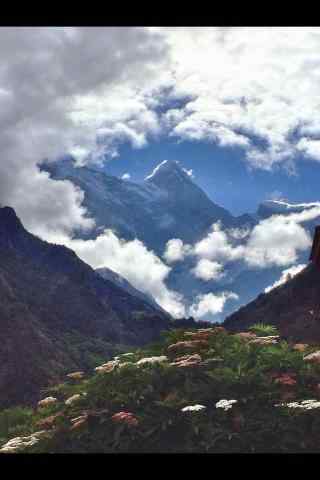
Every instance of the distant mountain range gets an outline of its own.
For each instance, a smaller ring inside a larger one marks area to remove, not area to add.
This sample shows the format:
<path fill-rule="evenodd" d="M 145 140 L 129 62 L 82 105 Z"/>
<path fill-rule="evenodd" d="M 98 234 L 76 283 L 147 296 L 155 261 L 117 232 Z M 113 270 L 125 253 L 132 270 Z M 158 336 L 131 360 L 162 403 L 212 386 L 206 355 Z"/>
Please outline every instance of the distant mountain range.
<path fill-rule="evenodd" d="M 223 229 L 251 229 L 261 221 L 273 215 L 297 213 L 317 205 L 312 203 L 294 205 L 284 201 L 272 200 L 262 202 L 255 213 L 249 213 L 236 217 L 210 199 L 193 180 L 190 174 L 176 161 L 164 161 L 140 183 L 120 179 L 93 168 L 75 166 L 71 158 L 66 159 L 43 167 L 56 179 L 68 179 L 85 192 L 84 204 L 97 224 L 97 229 L 87 234 L 77 233 L 83 238 L 93 238 L 105 228 L 110 228 L 120 237 L 126 240 L 137 238 L 160 257 L 163 256 L 167 241 L 174 238 L 179 238 L 186 244 L 193 244 L 207 236 L 210 226 L 219 221 Z M 239 299 L 226 304 L 224 311 L 213 316 L 209 314 L 202 319 L 207 320 L 221 321 L 235 310 L 253 299 L 266 288 L 273 284 L 280 276 L 283 268 L 274 266 L 262 269 L 250 269 L 239 260 L 225 266 L 225 275 L 218 281 L 214 280 L 204 281 L 191 274 L 196 262 L 194 258 L 186 257 L 183 261 L 171 265 L 172 269 L 167 280 L 169 288 L 178 292 L 184 296 L 186 304 L 190 306 L 197 296 L 212 293 L 218 294 L 227 290 L 236 293 Z M 319 218 L 303 223 L 312 236 L 314 227 L 319 222 Z M 303 252 L 299 255 L 298 263 L 306 263 L 308 252 Z M 239 245 L 243 240 L 238 240 Z"/>
<path fill-rule="evenodd" d="M 117 345 L 140 345 L 158 338 L 160 332 L 170 326 L 171 320 L 169 316 L 140 295 L 130 293 L 127 288 L 120 288 L 116 283 L 101 277 L 93 269 L 78 258 L 74 252 L 63 246 L 54 245 L 43 241 L 26 231 L 12 208 L 5 207 L 0 210 L 0 405 L 10 404 L 16 401 L 30 401 L 38 393 L 39 388 L 53 381 L 57 381 L 62 373 L 75 368 L 85 368 L 100 359 L 108 358 Z"/>
<path fill-rule="evenodd" d="M 154 250 L 158 255 L 162 255 L 166 242 L 172 238 L 180 238 L 189 243 L 193 243 L 201 238 L 215 221 L 220 221 L 227 227 L 233 227 L 241 225 L 245 222 L 255 221 L 250 216 L 234 217 L 225 209 L 215 204 L 193 181 L 186 171 L 175 161 L 164 161 L 141 183 L 136 183 L 109 175 L 93 168 L 85 167 L 76 167 L 71 159 L 67 158 L 63 160 L 41 167 L 49 172 L 54 179 L 69 180 L 85 192 L 84 204 L 97 223 L 97 229 L 87 234 L 92 238 L 101 230 L 107 228 L 114 230 L 117 235 L 127 240 L 138 238 L 150 249 Z M 86 236 L 81 232 L 82 238 Z"/>

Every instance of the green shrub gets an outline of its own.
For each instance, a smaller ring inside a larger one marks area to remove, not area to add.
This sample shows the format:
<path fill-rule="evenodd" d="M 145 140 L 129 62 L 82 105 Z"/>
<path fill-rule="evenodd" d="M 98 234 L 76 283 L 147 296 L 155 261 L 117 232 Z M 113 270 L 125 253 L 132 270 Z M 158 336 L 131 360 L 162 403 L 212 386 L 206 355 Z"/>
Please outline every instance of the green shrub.
<path fill-rule="evenodd" d="M 33 410 L 29 408 L 19 407 L 10 408 L 0 412 L 0 437 L 1 443 L 10 438 L 15 436 L 17 433 L 21 434 L 30 432 L 33 419 Z"/>
<path fill-rule="evenodd" d="M 249 328 L 250 331 L 254 333 L 258 336 L 269 336 L 278 335 L 278 331 L 276 327 L 275 326 L 262 323 L 256 323 Z"/>
<path fill-rule="evenodd" d="M 200 352 L 203 361 L 215 358 L 219 361 L 182 369 L 170 365 L 170 361 L 139 366 L 133 364 L 104 374 L 93 374 L 77 384 L 61 384 L 50 390 L 59 400 L 59 404 L 32 412 L 27 409 L 10 409 L 0 413 L 0 434 L 1 444 L 8 438 L 37 430 L 37 421 L 59 411 L 62 415 L 63 428 L 58 429 L 50 440 L 42 441 L 33 447 L 32 452 L 66 453 L 101 452 L 209 452 L 213 453 L 236 452 L 248 453 L 261 452 L 320 452 L 320 409 L 306 411 L 275 406 L 287 401 L 282 395 L 292 393 L 294 402 L 318 397 L 311 385 L 319 383 L 320 366 L 308 363 L 303 360 L 304 353 L 295 350 L 285 341 L 267 346 L 252 344 L 226 332 L 220 332 L 210 336 L 208 347 Z M 168 344 L 184 339 L 184 329 L 170 331 L 161 341 L 134 351 L 135 355 L 126 359 L 134 362 L 142 358 L 166 353 Z M 139 424 L 133 428 L 112 421 L 112 416 L 121 411 L 132 412 Z M 71 419 L 82 415 L 85 410 L 95 412 L 81 430 L 70 430 Z M 72 394 L 87 392 L 80 402 L 68 407 L 64 405 L 64 400 Z M 238 400 L 229 411 L 216 408 L 216 402 L 223 399 Z M 292 374 L 296 380 L 294 386 L 286 386 L 274 380 L 278 377 Z M 203 405 L 207 408 L 199 412 L 183 413 L 181 408 L 196 404 Z M 270 335 L 270 325 L 258 324 L 260 334 Z"/>

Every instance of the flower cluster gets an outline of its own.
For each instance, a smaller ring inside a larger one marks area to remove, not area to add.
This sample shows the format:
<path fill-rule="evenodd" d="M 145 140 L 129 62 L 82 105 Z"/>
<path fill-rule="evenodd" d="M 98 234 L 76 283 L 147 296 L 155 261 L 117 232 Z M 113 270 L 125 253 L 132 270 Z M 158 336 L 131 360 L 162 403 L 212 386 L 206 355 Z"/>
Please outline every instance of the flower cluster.
<path fill-rule="evenodd" d="M 85 397 L 87 395 L 84 391 L 84 393 L 78 394 L 76 394 L 68 398 L 65 402 L 66 405 L 71 405 L 75 403 L 83 397 Z"/>
<path fill-rule="evenodd" d="M 221 408 L 225 411 L 231 409 L 234 403 L 237 403 L 237 400 L 230 400 L 222 399 L 215 404 L 216 408 Z"/>
<path fill-rule="evenodd" d="M 193 405 L 187 406 L 181 409 L 182 412 L 196 412 L 201 411 L 207 408 L 204 405 L 196 404 L 197 405 Z"/>
<path fill-rule="evenodd" d="M 95 371 L 99 373 L 108 373 L 114 370 L 119 364 L 119 360 L 113 360 L 115 361 L 110 361 L 95 368 Z"/>
<path fill-rule="evenodd" d="M 82 371 L 75 371 L 77 372 L 73 372 L 67 375 L 67 378 L 69 378 L 73 380 L 81 380 L 85 377 L 85 373 Z"/>
<path fill-rule="evenodd" d="M 38 402 L 38 406 L 39 408 L 44 407 L 48 407 L 46 406 L 52 405 L 58 402 L 57 398 L 53 397 L 46 397 L 45 399 L 41 400 Z"/>
<path fill-rule="evenodd" d="M 297 382 L 293 377 L 293 376 L 288 374 L 285 374 L 281 375 L 275 379 L 275 382 L 281 385 L 292 386 L 296 385 L 297 383 Z"/>
<path fill-rule="evenodd" d="M 75 430 L 79 428 L 83 425 L 87 423 L 88 417 L 88 415 L 86 414 L 79 416 L 75 418 L 71 419 L 72 427 L 71 425 L 71 430 Z"/>
<path fill-rule="evenodd" d="M 132 426 L 136 426 L 139 424 L 138 419 L 131 413 L 122 411 L 117 413 L 112 416 L 112 420 L 117 423 L 124 423 L 131 427 Z"/>
<path fill-rule="evenodd" d="M 299 402 L 295 402 L 285 403 L 274 405 L 276 406 L 301 409 L 304 410 L 310 410 L 318 408 L 320 408 L 320 401 L 313 399 L 309 399 L 311 400 L 306 400 Z"/>
<path fill-rule="evenodd" d="M 152 364 L 164 362 L 168 360 L 167 356 L 163 356 L 165 355 L 162 356 L 148 357 L 140 359 L 136 364 L 138 366 L 146 364 Z"/>
<path fill-rule="evenodd" d="M 39 442 L 42 437 L 48 436 L 48 432 L 44 431 L 40 431 L 34 433 L 29 436 L 23 437 L 16 437 L 8 441 L 0 450 L 1 453 L 16 453 L 21 451 L 29 447 L 33 446 Z"/>

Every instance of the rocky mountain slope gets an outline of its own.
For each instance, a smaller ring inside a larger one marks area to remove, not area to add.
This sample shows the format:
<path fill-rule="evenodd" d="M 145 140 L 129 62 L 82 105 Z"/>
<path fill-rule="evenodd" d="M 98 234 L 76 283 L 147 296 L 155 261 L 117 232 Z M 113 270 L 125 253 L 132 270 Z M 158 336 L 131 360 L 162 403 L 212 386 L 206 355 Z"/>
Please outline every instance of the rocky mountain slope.
<path fill-rule="evenodd" d="M 108 268 L 104 267 L 105 268 L 99 268 L 95 270 L 100 276 L 106 280 L 110 281 L 122 289 L 126 291 L 131 295 L 136 297 L 140 299 L 146 303 L 151 305 L 156 309 L 161 311 L 166 314 L 166 312 L 160 307 L 152 296 L 144 293 L 140 291 L 135 288 L 123 277 L 117 273 Z"/>
<path fill-rule="evenodd" d="M 260 294 L 256 299 L 247 305 L 241 308 L 226 319 L 224 323 L 225 327 L 232 330 L 237 331 L 247 328 L 254 323 L 259 322 L 265 322 L 276 326 L 284 337 L 299 341 L 306 341 L 310 343 L 320 342 L 320 270 L 312 263 L 290 280 L 267 293 Z"/>
<path fill-rule="evenodd" d="M 45 385 L 51 380 L 58 378 L 60 373 L 68 368 L 84 367 L 90 363 L 90 358 L 105 355 L 113 349 L 112 345 L 139 345 L 156 338 L 162 330 L 168 327 L 171 319 L 164 313 L 97 274 L 93 269 L 79 259 L 74 252 L 65 247 L 47 243 L 30 234 L 24 228 L 13 209 L 5 207 L 0 209 L 0 337 L 0 403 L 10 403 L 16 400 L 30 400 L 41 386 Z"/>

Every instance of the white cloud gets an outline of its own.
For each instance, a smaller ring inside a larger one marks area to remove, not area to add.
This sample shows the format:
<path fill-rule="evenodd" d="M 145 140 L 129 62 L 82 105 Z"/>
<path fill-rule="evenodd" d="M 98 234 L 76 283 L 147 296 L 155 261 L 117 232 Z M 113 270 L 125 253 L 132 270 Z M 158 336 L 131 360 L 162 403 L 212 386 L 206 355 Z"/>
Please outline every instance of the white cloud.
<path fill-rule="evenodd" d="M 253 267 L 262 268 L 273 266 L 285 266 L 296 262 L 298 253 L 309 248 L 311 244 L 311 240 L 309 235 L 305 229 L 298 223 L 298 214 L 292 214 L 287 216 L 279 215 L 273 216 L 260 222 L 252 231 L 245 249 L 245 260 L 248 265 Z M 317 217 L 320 212 L 318 208 Z M 301 216 L 300 221 L 304 218 Z"/>
<path fill-rule="evenodd" d="M 136 239 L 132 241 L 126 241 L 119 238 L 110 230 L 106 230 L 94 240 L 88 240 L 72 239 L 62 236 L 53 236 L 49 239 L 53 242 L 63 244 L 74 250 L 79 257 L 95 269 L 98 268 L 107 267 L 126 278 L 134 287 L 143 292 L 151 294 L 159 304 L 161 306 L 175 317 L 183 317 L 185 313 L 184 299 L 180 294 L 167 288 L 165 282 L 171 268 L 166 265 L 151 251 L 146 248 L 142 242 Z"/>
<path fill-rule="evenodd" d="M 190 307 L 189 314 L 196 319 L 200 319 L 208 315 L 215 315 L 222 312 L 224 308 L 226 301 L 233 299 L 236 300 L 240 297 L 232 292 L 222 292 L 224 293 L 216 294 L 210 293 L 203 295 L 198 296 L 195 303 Z"/>
<path fill-rule="evenodd" d="M 282 271 L 280 278 L 273 284 L 265 289 L 265 293 L 269 292 L 273 289 L 287 282 L 288 281 L 304 269 L 307 265 L 305 264 L 300 264 L 291 267 Z"/>
<path fill-rule="evenodd" d="M 319 161 L 320 161 L 320 140 L 311 140 L 313 139 L 303 137 L 297 144 L 297 149 L 301 151 L 308 157 L 314 160 Z"/>
<path fill-rule="evenodd" d="M 124 173 L 121 177 L 122 180 L 130 180 L 131 176 L 129 173 Z"/>
<path fill-rule="evenodd" d="M 93 224 L 82 204 L 83 194 L 69 182 L 52 180 L 46 173 L 39 171 L 38 163 L 46 159 L 50 161 L 67 152 L 73 152 L 79 164 L 98 160 L 104 154 L 116 156 L 118 142 L 129 141 L 133 147 L 138 148 L 146 144 L 149 135 L 157 135 L 159 128 L 157 115 L 148 104 L 148 95 L 142 92 L 152 89 L 166 74 L 167 48 L 163 33 L 141 28 L 87 28 L 83 27 L 51 28 L 36 28 L 11 27 L 0 29 L 0 53 L 3 61 L 0 70 L 0 202 L 14 207 L 28 229 L 39 234 L 58 232 L 70 235 L 75 228 L 90 228 Z"/>
<path fill-rule="evenodd" d="M 195 244 L 193 250 L 195 255 L 201 258 L 205 258 L 209 260 L 220 261 L 225 263 L 229 261 L 235 260 L 241 257 L 243 253 L 243 246 L 240 245 L 235 247 L 230 242 L 226 232 L 223 231 L 219 222 L 212 225 L 210 233 L 203 239 Z"/>
<path fill-rule="evenodd" d="M 261 221 L 251 229 L 228 229 L 223 231 L 220 222 L 213 224 L 207 236 L 192 246 L 183 244 L 181 239 L 172 239 L 167 243 L 166 256 L 167 261 L 183 261 L 186 255 L 196 257 L 197 263 L 192 272 L 195 276 L 204 280 L 218 279 L 225 265 L 230 262 L 241 262 L 252 268 L 268 268 L 274 266 L 288 266 L 293 264 L 297 261 L 299 253 L 310 248 L 311 244 L 311 239 L 309 234 L 302 224 L 320 217 L 320 203 L 290 205 L 283 202 L 278 202 L 287 214 L 277 214 Z M 289 213 L 296 207 L 304 208 L 301 212 Z"/>
<path fill-rule="evenodd" d="M 167 242 L 164 254 L 163 255 L 164 259 L 169 263 L 172 263 L 184 260 L 185 257 L 190 253 L 191 253 L 191 246 L 184 244 L 182 240 L 180 239 L 172 239 Z"/>
<path fill-rule="evenodd" d="M 171 55 L 175 80 L 173 97 L 190 98 L 184 107 L 172 109 L 165 114 L 164 121 L 170 128 L 172 134 L 184 139 L 215 142 L 223 146 L 239 146 L 244 148 L 248 162 L 257 168 L 270 169 L 277 163 L 290 163 L 292 158 L 301 156 L 302 146 L 308 156 L 319 160 L 319 146 L 310 137 L 320 134 L 319 110 L 320 104 L 320 58 L 319 54 L 320 40 L 319 28 L 309 27 L 285 27 L 281 28 L 255 27 L 216 27 L 214 28 L 162 28 L 171 46 Z M 264 141 L 258 144 L 255 139 Z"/>
<path fill-rule="evenodd" d="M 212 280 L 216 280 L 220 279 L 223 275 L 222 268 L 224 267 L 220 263 L 203 258 L 199 260 L 196 265 L 192 272 L 196 278 L 206 281 Z"/>
<path fill-rule="evenodd" d="M 229 228 L 227 231 L 227 235 L 236 240 L 241 240 L 247 237 L 250 233 L 250 228 L 246 227 L 242 227 L 244 228 Z"/>

